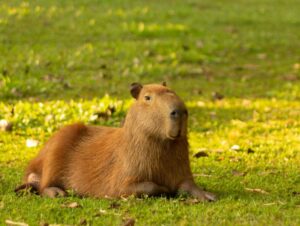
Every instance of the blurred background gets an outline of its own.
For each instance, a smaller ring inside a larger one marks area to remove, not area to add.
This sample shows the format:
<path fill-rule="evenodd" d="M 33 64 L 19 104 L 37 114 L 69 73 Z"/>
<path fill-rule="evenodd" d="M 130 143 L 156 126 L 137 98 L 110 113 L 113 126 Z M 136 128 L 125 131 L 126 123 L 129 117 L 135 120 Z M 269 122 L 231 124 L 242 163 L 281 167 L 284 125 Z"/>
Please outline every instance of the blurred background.
<path fill-rule="evenodd" d="M 6 1 L 1 0 L 0 5 L 0 98 L 5 101 L 27 99 L 35 101 L 47 99 L 71 99 L 101 97 L 106 93 L 121 98 L 129 98 L 128 87 L 130 83 L 138 81 L 144 83 L 165 81 L 186 99 L 209 99 L 221 96 L 229 97 L 298 99 L 300 94 L 299 82 L 300 60 L 300 5 L 298 0 L 250 0 L 215 1 L 205 0 L 121 1 L 117 0 L 109 1 L 86 0 L 68 1 L 53 0 L 25 1 L 16 0 Z"/>

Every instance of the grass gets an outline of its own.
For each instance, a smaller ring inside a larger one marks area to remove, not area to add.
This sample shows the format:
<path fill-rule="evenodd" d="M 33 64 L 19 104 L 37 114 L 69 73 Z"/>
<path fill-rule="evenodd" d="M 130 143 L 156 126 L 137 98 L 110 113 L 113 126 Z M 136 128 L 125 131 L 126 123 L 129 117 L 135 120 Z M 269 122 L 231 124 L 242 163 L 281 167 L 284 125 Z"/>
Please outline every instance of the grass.
<path fill-rule="evenodd" d="M 14 124 L 12 132 L 0 131 L 0 225 L 4 225 L 7 219 L 37 225 L 41 223 L 78 225 L 84 218 L 89 225 L 119 225 L 126 219 L 133 218 L 138 225 L 300 225 L 300 205 L 300 42 L 300 6 L 297 0 L 209 1 L 109 1 L 81 0 L 71 3 L 64 1 L 19 1 L 0 2 L 0 117 Z M 54 131 L 63 125 L 80 120 L 90 124 L 118 126 L 130 104 L 128 85 L 136 80 L 143 83 L 160 82 L 164 80 L 186 101 L 190 111 L 189 134 L 191 149 L 191 164 L 197 183 L 219 195 L 219 201 L 212 203 L 196 203 L 179 197 L 170 199 L 158 198 L 115 200 L 70 197 L 52 200 L 32 195 L 17 197 L 12 190 L 20 183 L 24 167 Z M 92 117 L 95 113 L 104 111 L 113 105 L 117 111 L 105 119 Z M 33 139 L 39 142 L 37 147 L 26 148 L 26 139 Z M 62 203 L 77 202 L 82 208 L 63 208 Z M 207 153 L 207 157 L 195 158 L 194 154 L 200 151 Z M 214 98 L 213 91 L 225 96 L 221 101 Z"/>

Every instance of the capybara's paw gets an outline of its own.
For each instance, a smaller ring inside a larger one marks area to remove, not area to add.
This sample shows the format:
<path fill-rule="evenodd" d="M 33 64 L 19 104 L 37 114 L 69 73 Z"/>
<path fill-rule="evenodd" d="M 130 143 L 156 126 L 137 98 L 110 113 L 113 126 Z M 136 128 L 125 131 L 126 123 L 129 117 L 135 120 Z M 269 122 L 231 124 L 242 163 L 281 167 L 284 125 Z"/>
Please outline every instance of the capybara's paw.
<path fill-rule="evenodd" d="M 200 200 L 201 201 L 216 201 L 217 199 L 216 195 L 212 193 L 204 191 L 200 191 L 202 192 L 198 192 L 196 196 L 196 198 Z"/>
<path fill-rule="evenodd" d="M 57 187 L 48 187 L 44 189 L 42 193 L 43 196 L 51 198 L 60 197 L 64 197 L 66 196 L 66 192 L 63 190 Z"/>

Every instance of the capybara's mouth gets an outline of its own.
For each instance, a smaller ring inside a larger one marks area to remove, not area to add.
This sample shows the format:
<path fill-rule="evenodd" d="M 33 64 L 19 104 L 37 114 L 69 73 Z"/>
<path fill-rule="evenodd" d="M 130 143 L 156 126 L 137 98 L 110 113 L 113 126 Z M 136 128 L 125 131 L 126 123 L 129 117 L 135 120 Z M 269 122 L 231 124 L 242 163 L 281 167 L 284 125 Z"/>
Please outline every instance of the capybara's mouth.
<path fill-rule="evenodd" d="M 177 134 L 175 136 L 173 135 L 168 135 L 167 137 L 172 140 L 173 140 L 177 139 L 181 137 L 181 130 L 179 130 Z"/>

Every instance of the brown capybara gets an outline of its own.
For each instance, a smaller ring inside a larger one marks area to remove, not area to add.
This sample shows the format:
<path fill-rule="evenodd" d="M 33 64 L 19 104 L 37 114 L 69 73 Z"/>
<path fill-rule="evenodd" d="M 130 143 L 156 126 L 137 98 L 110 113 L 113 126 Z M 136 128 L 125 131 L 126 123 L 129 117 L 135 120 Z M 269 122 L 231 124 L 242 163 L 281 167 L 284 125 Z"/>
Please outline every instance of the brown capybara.
<path fill-rule="evenodd" d="M 38 155 L 30 163 L 25 173 L 24 184 L 18 187 L 16 191 L 26 188 L 34 189 L 43 196 L 53 197 L 66 195 L 66 190 L 72 190 L 77 194 L 84 196 L 101 197 L 117 197 L 133 195 L 139 196 L 146 195 L 151 196 L 165 194 L 173 194 L 179 191 L 186 192 L 201 200 L 216 200 L 214 195 L 199 188 L 194 182 L 190 167 L 188 151 L 187 130 L 187 122 L 188 114 L 185 104 L 177 95 L 164 84 L 160 85 L 156 84 L 144 85 L 132 83 L 130 93 L 136 99 L 127 114 L 124 124 L 121 128 L 114 128 L 95 126 L 87 126 L 80 123 L 67 126 L 58 131 L 45 145 Z"/>

